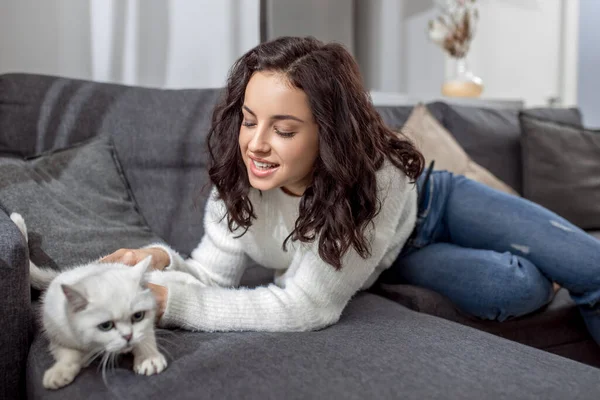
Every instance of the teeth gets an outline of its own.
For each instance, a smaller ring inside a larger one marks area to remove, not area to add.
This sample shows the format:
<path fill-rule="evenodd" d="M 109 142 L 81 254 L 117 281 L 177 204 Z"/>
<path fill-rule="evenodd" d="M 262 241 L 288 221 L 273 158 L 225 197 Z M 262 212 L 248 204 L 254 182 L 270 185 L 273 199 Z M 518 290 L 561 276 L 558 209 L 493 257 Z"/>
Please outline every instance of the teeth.
<path fill-rule="evenodd" d="M 254 165 L 258 168 L 263 169 L 267 169 L 272 168 L 277 166 L 277 164 L 272 164 L 261 162 L 255 161 L 257 160 L 253 160 Z"/>

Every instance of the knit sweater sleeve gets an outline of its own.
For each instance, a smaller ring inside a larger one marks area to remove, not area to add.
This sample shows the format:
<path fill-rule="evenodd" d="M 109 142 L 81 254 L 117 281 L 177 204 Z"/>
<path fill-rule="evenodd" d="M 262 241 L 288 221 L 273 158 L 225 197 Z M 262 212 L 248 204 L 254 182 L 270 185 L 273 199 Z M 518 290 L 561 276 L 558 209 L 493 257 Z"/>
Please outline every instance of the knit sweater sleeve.
<path fill-rule="evenodd" d="M 391 236 L 406 241 L 414 226 L 416 215 L 416 194 L 406 177 L 398 171 L 392 175 L 386 174 L 380 196 L 382 203 L 380 212 L 375 219 L 371 233 L 371 256 L 364 260 L 352 247 L 343 257 L 341 270 L 336 270 L 319 257 L 317 242 L 302 247 L 297 251 L 287 273 L 291 274 L 282 288 L 273 284 L 252 289 L 242 288 L 203 287 L 199 285 L 174 283 L 168 284 L 168 298 L 164 314 L 159 324 L 166 327 L 180 327 L 191 330 L 214 331 L 305 331 L 326 327 L 338 321 L 347 303 L 369 278 L 389 247 Z"/>
<path fill-rule="evenodd" d="M 227 223 L 225 204 L 215 196 L 217 191 L 213 189 L 206 205 L 204 220 L 205 233 L 197 247 L 192 252 L 189 259 L 184 259 L 180 254 L 170 247 L 161 243 L 155 243 L 145 247 L 156 247 L 166 251 L 171 261 L 164 271 L 172 270 L 185 272 L 190 274 L 200 281 L 202 285 L 209 286 L 233 287 L 238 285 L 245 268 L 247 258 L 239 240 L 235 238 L 235 234 L 229 230 Z"/>

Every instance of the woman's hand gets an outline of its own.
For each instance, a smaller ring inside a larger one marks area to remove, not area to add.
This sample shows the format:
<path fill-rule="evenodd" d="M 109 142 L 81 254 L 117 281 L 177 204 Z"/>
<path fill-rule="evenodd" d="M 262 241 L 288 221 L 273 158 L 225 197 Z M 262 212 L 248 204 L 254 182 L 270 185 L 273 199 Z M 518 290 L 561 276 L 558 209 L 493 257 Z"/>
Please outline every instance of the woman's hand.
<path fill-rule="evenodd" d="M 168 297 L 168 289 L 167 287 L 150 283 L 147 283 L 148 288 L 151 290 L 155 298 L 157 305 L 156 318 L 157 323 L 162 316 L 165 310 Z"/>
<path fill-rule="evenodd" d="M 100 262 L 108 262 L 121 263 L 132 266 L 140 262 L 148 256 L 152 256 L 151 265 L 151 269 L 157 270 L 161 270 L 168 266 L 170 262 L 169 255 L 163 250 L 159 248 L 146 248 L 142 249 L 120 249 L 109 255 L 101 259 Z"/>

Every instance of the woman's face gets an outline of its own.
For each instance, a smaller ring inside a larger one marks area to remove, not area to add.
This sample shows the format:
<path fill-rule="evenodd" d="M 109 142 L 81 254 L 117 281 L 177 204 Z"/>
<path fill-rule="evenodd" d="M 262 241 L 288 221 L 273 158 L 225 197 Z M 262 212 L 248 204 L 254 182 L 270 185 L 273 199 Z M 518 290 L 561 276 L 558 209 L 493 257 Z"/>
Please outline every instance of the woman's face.
<path fill-rule="evenodd" d="M 318 154 L 318 127 L 313 117 L 305 91 L 292 87 L 283 74 L 267 71 L 255 72 L 247 84 L 242 111 L 243 119 L 239 135 L 239 144 L 241 153 L 248 172 L 249 181 L 252 187 L 264 191 L 276 188 L 282 188 L 289 193 L 300 196 L 311 183 L 313 167 Z"/>

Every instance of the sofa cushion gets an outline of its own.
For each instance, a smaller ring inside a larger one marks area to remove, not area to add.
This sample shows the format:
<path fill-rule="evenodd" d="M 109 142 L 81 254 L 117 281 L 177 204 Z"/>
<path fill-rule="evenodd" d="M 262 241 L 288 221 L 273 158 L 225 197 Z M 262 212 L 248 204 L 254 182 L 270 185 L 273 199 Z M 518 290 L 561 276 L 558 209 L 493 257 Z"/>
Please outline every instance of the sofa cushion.
<path fill-rule="evenodd" d="M 123 175 L 109 136 L 103 135 L 66 149 L 49 152 L 31 159 L 24 160 L 13 156 L 0 156 L 0 202 L 7 213 L 19 212 L 28 226 L 30 258 L 39 265 L 55 268 L 62 268 L 92 260 L 122 247 L 140 247 L 159 240 L 151 231 L 138 211 L 131 192 Z"/>
<path fill-rule="evenodd" d="M 409 308 L 414 310 L 449 320 L 500 336 L 504 338 L 580 361 L 600 368 L 600 348 L 587 331 L 585 324 L 576 306 L 565 289 L 559 290 L 552 302 L 543 308 L 527 316 L 507 320 L 503 322 L 484 320 L 474 317 L 463 312 L 459 309 L 446 297 L 431 290 L 411 285 L 403 285 L 378 284 L 372 288 L 372 292 L 381 295 Z"/>
<path fill-rule="evenodd" d="M 414 106 L 376 106 L 375 108 L 382 118 L 382 119 L 387 126 L 394 130 L 398 130 L 402 128 L 412 113 Z M 425 106 L 431 114 L 439 121 L 442 121 L 446 105 L 443 103 L 429 103 Z"/>
<path fill-rule="evenodd" d="M 27 377 L 29 399 L 69 399 L 114 397 L 132 399 L 166 398 L 179 399 L 283 399 L 336 399 L 393 398 L 493 399 L 504 398 L 529 399 L 596 398 L 600 383 L 600 370 L 448 321 L 412 311 L 381 297 L 362 292 L 351 301 L 337 324 L 315 332 L 285 333 L 248 332 L 212 333 L 171 332 L 159 334 L 159 342 L 167 351 L 170 364 L 161 374 L 149 377 L 135 375 L 131 370 L 131 358 L 123 359 L 115 370 L 106 374 L 106 385 L 95 365 L 85 368 L 72 384 L 58 391 L 46 391 L 40 386 L 44 370 L 52 364 L 44 340 L 38 337 L 30 350 Z"/>
<path fill-rule="evenodd" d="M 487 169 L 522 195 L 522 166 L 520 137 L 521 131 L 519 120 L 519 112 L 532 116 L 543 117 L 558 122 L 582 126 L 580 111 L 576 108 L 532 108 L 520 111 L 515 109 L 495 109 L 480 107 L 457 105 L 440 103 L 446 107 L 443 116 L 443 124 L 453 135 L 473 160 Z"/>
<path fill-rule="evenodd" d="M 150 228 L 181 253 L 188 254 L 199 242 L 203 234 L 203 215 L 205 202 L 209 193 L 205 141 L 215 103 L 221 93 L 221 89 L 200 89 L 170 90 L 127 86 L 29 74 L 0 74 L 0 151 L 25 156 L 33 156 L 51 150 L 67 147 L 103 133 L 112 135 L 118 155 L 139 207 Z"/>
<path fill-rule="evenodd" d="M 538 107 L 534 108 L 530 108 L 521 110 L 520 115 L 530 116 L 536 118 L 549 120 L 555 122 L 562 123 L 578 127 L 583 128 L 582 116 L 580 110 L 575 107 L 567 108 L 545 107 Z"/>
<path fill-rule="evenodd" d="M 471 158 L 518 192 L 521 193 L 521 175 L 520 130 L 518 118 L 518 110 L 512 109 L 496 109 L 468 106 L 447 104 L 442 123 L 448 129 Z"/>
<path fill-rule="evenodd" d="M 408 119 L 412 111 L 413 107 L 411 106 L 376 106 L 377 111 L 382 118 L 385 124 L 390 128 L 395 129 L 404 125 Z"/>
<path fill-rule="evenodd" d="M 525 197 L 555 212 L 583 229 L 600 229 L 600 131 L 593 131 L 522 114 L 520 118 L 523 134 L 522 140 L 523 174 L 523 192 Z"/>
<path fill-rule="evenodd" d="M 423 104 L 417 104 L 400 132 L 410 139 L 423 154 L 428 166 L 431 161 L 435 161 L 435 169 L 448 171 L 462 175 L 487 185 L 495 189 L 511 194 L 517 194 L 513 189 L 501 181 L 486 169 L 482 167 L 471 159 L 453 137 Z"/>

